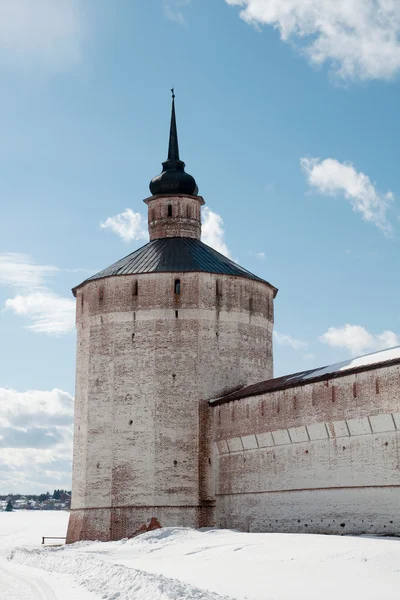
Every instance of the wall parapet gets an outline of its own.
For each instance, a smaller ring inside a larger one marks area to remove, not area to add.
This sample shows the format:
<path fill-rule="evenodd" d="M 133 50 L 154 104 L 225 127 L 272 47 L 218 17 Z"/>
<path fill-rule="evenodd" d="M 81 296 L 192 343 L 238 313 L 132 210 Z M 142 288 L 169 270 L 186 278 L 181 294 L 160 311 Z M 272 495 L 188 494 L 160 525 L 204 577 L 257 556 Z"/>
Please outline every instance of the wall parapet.
<path fill-rule="evenodd" d="M 216 442 L 217 452 L 221 455 L 264 448 L 339 438 L 389 432 L 400 431 L 400 412 L 375 415 L 359 418 L 348 419 L 329 422 L 313 423 L 290 428 L 247 435 L 220 440 Z"/>

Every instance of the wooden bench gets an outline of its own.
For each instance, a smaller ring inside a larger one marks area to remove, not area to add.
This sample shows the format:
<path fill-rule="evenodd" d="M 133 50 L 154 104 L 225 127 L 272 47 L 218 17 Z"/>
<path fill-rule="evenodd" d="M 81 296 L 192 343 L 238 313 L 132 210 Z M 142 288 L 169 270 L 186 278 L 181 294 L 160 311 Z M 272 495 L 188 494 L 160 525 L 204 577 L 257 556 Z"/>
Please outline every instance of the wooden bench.
<path fill-rule="evenodd" d="M 42 544 L 45 544 L 45 540 L 48 539 L 59 539 L 66 540 L 66 537 L 62 537 L 58 536 L 59 537 L 49 536 L 42 536 Z"/>

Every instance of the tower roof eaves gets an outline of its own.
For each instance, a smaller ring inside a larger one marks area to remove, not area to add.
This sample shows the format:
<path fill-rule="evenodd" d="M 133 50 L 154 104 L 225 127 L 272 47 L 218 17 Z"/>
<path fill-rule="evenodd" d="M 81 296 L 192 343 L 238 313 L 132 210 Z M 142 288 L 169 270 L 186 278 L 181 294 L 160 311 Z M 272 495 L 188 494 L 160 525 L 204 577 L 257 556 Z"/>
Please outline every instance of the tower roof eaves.
<path fill-rule="evenodd" d="M 170 238 L 159 238 L 152 241 L 103 270 L 88 278 L 72 290 L 75 296 L 78 289 L 88 282 L 113 276 L 128 275 L 136 275 L 150 273 L 199 272 L 241 277 L 261 282 L 271 288 L 275 297 L 279 290 L 267 281 L 255 275 L 204 243 L 199 240 L 191 238 L 172 237 Z"/>

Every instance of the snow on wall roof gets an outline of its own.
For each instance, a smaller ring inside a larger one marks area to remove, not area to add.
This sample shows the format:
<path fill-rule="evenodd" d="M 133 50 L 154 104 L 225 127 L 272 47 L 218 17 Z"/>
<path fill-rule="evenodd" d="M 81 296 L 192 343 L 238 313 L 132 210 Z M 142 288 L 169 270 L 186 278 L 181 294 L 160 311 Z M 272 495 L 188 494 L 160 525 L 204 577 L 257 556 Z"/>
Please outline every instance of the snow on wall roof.
<path fill-rule="evenodd" d="M 391 348 L 352 359 L 331 365 L 297 373 L 277 378 L 264 381 L 248 386 L 217 399 L 210 400 L 210 405 L 216 405 L 246 397 L 268 393 L 314 382 L 343 376 L 349 374 L 383 367 L 392 364 L 400 363 L 400 346 Z"/>

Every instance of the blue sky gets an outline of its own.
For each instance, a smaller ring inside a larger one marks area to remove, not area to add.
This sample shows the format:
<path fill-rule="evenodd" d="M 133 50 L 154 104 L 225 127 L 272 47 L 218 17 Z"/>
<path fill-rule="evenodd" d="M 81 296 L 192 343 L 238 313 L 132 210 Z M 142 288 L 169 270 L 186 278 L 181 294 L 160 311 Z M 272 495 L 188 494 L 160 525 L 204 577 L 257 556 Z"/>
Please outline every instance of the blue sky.
<path fill-rule="evenodd" d="M 279 375 L 330 363 L 399 343 L 400 330 L 399 283 L 396 276 L 400 229 L 398 201 L 400 182 L 398 174 L 399 134 L 400 8 L 371 0 L 310 1 L 303 10 L 300 0 L 154 0 L 139 3 L 128 0 L 59 0 L 56 8 L 50 0 L 0 0 L 1 137 L 0 302 L 0 439 L 7 440 L 0 456 L 0 490 L 58 487 L 69 482 L 71 432 L 75 361 L 72 286 L 145 243 L 142 232 L 148 184 L 166 157 L 171 85 L 175 85 L 181 154 L 207 203 L 205 239 L 280 289 L 275 304 L 275 374 Z"/>

